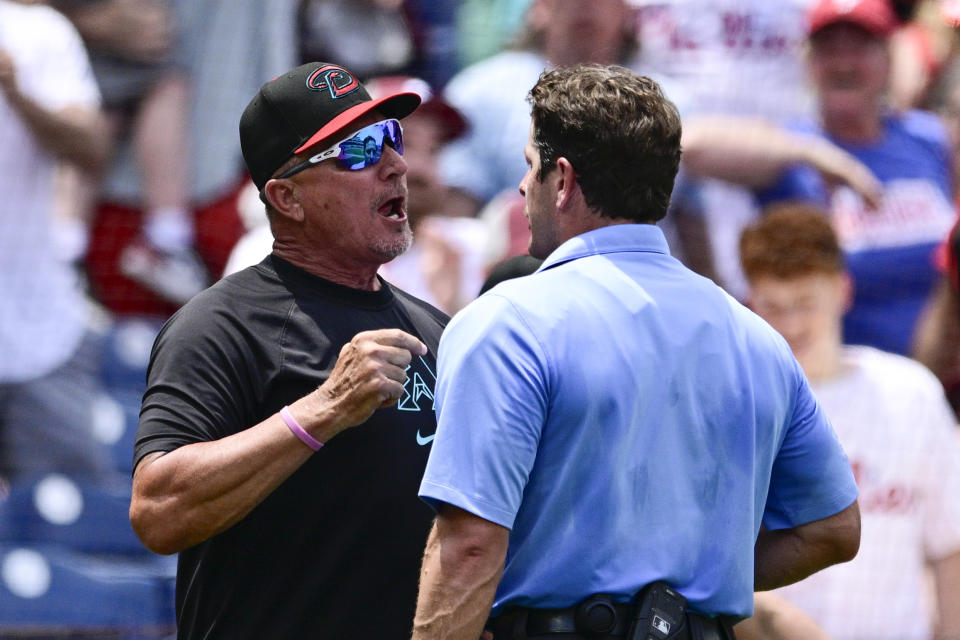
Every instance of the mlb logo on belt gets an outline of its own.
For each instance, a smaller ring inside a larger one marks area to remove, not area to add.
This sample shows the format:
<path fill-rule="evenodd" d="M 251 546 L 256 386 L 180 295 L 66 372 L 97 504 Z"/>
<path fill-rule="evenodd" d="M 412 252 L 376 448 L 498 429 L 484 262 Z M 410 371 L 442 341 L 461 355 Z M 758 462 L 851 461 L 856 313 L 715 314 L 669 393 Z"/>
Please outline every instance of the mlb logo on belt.
<path fill-rule="evenodd" d="M 665 635 L 669 634 L 671 627 L 670 623 L 665 620 L 659 616 L 655 615 L 653 619 L 653 626 L 656 630 Z"/>

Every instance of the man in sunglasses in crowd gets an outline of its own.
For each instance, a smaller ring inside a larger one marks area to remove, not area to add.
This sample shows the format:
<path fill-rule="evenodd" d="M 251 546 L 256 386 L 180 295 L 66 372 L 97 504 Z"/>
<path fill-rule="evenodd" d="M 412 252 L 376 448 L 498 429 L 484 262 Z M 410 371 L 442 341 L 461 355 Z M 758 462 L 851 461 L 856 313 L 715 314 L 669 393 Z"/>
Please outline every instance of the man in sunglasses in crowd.
<path fill-rule="evenodd" d="M 412 239 L 406 213 L 406 167 L 400 123 L 421 102 L 416 93 L 396 93 L 374 100 L 348 70 L 329 63 L 304 64 L 264 85 L 245 110 L 240 122 L 241 149 L 253 180 L 261 192 L 274 240 L 272 254 L 256 265 L 229 276 L 188 302 L 163 328 L 154 346 L 136 441 L 131 522 L 146 546 L 159 553 L 179 553 L 176 606 L 179 638 L 408 638 L 413 616 L 420 554 L 433 513 L 416 495 L 435 427 L 433 392 L 436 350 L 447 316 L 379 279 L 377 269 L 407 249 Z"/>

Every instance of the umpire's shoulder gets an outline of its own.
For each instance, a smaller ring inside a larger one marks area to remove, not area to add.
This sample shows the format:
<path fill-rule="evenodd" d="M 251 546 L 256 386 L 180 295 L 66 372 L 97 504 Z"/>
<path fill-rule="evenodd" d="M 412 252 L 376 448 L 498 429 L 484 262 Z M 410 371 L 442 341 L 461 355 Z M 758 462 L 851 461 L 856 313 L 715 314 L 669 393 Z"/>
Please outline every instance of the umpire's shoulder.
<path fill-rule="evenodd" d="M 538 287 L 534 281 L 534 276 L 525 276 L 501 282 L 478 297 L 454 315 L 449 324 L 446 333 L 450 333 L 455 330 L 466 330 L 479 336 L 490 331 L 497 325 L 509 324 L 514 321 L 529 322 L 532 310 L 539 308 L 543 310 L 547 305 L 539 298 L 543 287 Z"/>

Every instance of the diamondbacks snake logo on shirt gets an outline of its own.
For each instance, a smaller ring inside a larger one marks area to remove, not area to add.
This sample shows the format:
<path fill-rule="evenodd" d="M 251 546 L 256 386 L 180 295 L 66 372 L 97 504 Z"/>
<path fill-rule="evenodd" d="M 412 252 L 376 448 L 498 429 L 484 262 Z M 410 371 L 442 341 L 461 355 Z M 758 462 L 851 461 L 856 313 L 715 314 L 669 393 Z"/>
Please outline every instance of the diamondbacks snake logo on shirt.
<path fill-rule="evenodd" d="M 427 362 L 423 357 L 418 357 L 406 368 L 407 378 L 404 384 L 404 393 L 397 404 L 397 409 L 403 411 L 415 411 L 434 410 L 434 389 L 436 382 L 436 376 Z M 416 436 L 417 443 L 422 446 L 431 443 L 435 437 L 434 433 L 424 434 L 422 429 L 418 429 Z"/>

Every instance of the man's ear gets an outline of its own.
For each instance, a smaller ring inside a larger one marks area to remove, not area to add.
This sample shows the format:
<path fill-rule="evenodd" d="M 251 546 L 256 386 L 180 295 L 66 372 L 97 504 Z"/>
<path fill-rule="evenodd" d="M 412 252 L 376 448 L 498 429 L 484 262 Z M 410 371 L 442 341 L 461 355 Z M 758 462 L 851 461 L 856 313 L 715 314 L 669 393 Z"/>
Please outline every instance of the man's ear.
<path fill-rule="evenodd" d="M 275 211 L 280 215 L 297 222 L 302 222 L 304 218 L 304 212 L 300 204 L 295 183 L 286 179 L 269 179 L 263 188 L 265 197 Z"/>
<path fill-rule="evenodd" d="M 570 162 L 564 157 L 559 157 L 556 163 L 556 170 L 557 190 L 556 205 L 557 209 L 563 209 L 569 205 L 574 197 L 580 193 L 580 187 L 577 181 L 576 172 Z"/>

